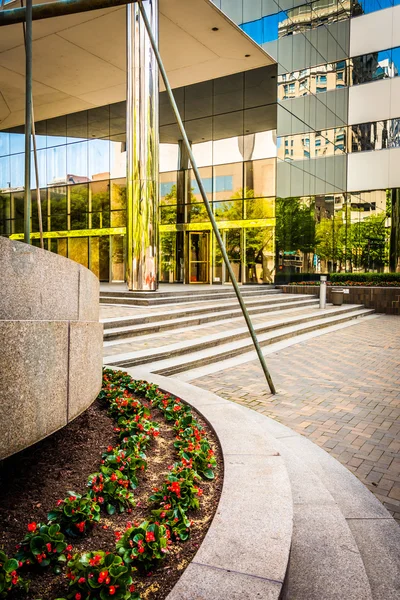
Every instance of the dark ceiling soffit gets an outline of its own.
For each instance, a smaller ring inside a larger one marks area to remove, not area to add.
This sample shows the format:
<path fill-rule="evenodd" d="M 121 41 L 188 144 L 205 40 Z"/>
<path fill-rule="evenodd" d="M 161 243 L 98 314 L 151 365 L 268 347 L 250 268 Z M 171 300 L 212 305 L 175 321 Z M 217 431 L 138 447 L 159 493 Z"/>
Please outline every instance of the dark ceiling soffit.
<path fill-rule="evenodd" d="M 51 18 L 107 8 L 113 8 L 136 2 L 138 0 L 59 0 L 52 2 L 33 6 L 32 16 L 33 20 L 37 20 Z M 0 11 L 0 26 L 10 25 L 25 22 L 26 18 L 26 7 Z"/>

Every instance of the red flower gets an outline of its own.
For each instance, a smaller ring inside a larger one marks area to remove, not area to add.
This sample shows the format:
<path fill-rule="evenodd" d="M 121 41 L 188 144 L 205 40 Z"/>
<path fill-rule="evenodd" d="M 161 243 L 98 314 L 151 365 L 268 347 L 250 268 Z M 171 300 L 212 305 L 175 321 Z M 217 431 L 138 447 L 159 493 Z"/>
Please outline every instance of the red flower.
<path fill-rule="evenodd" d="M 52 549 L 51 543 L 46 543 L 46 547 L 49 553 L 50 551 L 51 553 Z"/>
<path fill-rule="evenodd" d="M 70 552 L 74 549 L 73 548 L 72 545 L 68 545 L 66 548 L 67 551 Z"/>
<path fill-rule="evenodd" d="M 36 531 L 37 527 L 37 524 L 34 522 L 30 523 L 29 523 L 27 527 L 29 532 L 33 532 Z"/>
<path fill-rule="evenodd" d="M 80 593 L 76 593 L 75 598 L 75 600 L 81 600 L 82 597 Z"/>
<path fill-rule="evenodd" d="M 80 577 L 82 578 L 79 578 L 78 583 L 80 584 L 84 584 L 86 581 L 84 577 Z"/>
<path fill-rule="evenodd" d="M 114 595 L 116 592 L 116 587 L 114 586 L 110 586 L 109 589 L 109 593 L 110 595 Z"/>
<path fill-rule="evenodd" d="M 155 541 L 155 537 L 153 532 L 151 531 L 147 531 L 146 534 L 146 542 L 153 542 Z"/>
<path fill-rule="evenodd" d="M 78 530 L 79 530 L 82 534 L 85 528 L 85 522 L 83 521 L 84 522 L 77 523 L 76 526 Z"/>

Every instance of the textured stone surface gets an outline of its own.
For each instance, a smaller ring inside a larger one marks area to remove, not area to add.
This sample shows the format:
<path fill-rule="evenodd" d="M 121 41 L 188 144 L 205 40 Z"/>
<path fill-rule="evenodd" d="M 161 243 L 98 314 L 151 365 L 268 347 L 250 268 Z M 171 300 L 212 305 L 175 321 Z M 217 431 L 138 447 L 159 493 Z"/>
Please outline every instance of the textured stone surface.
<path fill-rule="evenodd" d="M 67 423 L 68 328 L 68 322 L 12 321 L 0 321 L 0 336 L 2 348 L 0 364 L 0 419 L 2 434 L 0 438 L 0 458 L 18 451 L 52 433 Z"/>
<path fill-rule="evenodd" d="M 295 512 L 292 548 L 288 576 L 288 598 L 298 600 L 307 600 L 320 598 L 326 600 L 368 600 L 372 599 L 371 591 L 360 553 L 343 516 L 338 508 L 333 506 L 297 506 Z"/>
<path fill-rule="evenodd" d="M 102 338 L 103 328 L 101 324 L 93 322 L 70 322 L 70 351 L 69 374 L 69 389 L 68 418 L 72 419 L 76 417 L 88 407 L 88 398 L 95 399 L 100 391 L 102 382 Z"/>
<path fill-rule="evenodd" d="M 400 593 L 400 538 L 398 525 L 392 519 L 382 520 L 368 519 L 362 520 L 355 519 L 347 521 L 356 541 L 364 563 L 372 591 L 374 600 L 398 600 Z M 372 548 L 376 549 L 374 553 L 370 553 Z"/>
<path fill-rule="evenodd" d="M 180 579 L 169 595 L 167 596 L 167 600 L 278 600 L 281 587 L 280 583 L 231 571 L 216 569 L 194 563 L 191 563 L 185 571 Z"/>
<path fill-rule="evenodd" d="M 101 385 L 102 361 L 102 326 L 98 322 L 99 303 L 98 299 L 99 282 L 91 272 L 75 262 L 29 245 L 0 237 L 0 336 L 1 342 L 0 365 L 0 460 L 36 442 L 67 424 L 68 420 L 74 418 L 89 406 L 95 400 Z"/>
<path fill-rule="evenodd" d="M 96 276 L 87 269 L 79 264 L 79 308 L 78 321 L 99 321 L 99 282 Z"/>
<path fill-rule="evenodd" d="M 99 300 L 98 302 L 99 283 L 94 274 L 80 265 L 63 257 L 41 249 L 19 242 L 0 237 L 0 263 L 2 267 L 0 273 L 0 320 L 98 320 Z"/>
<path fill-rule="evenodd" d="M 283 582 L 285 574 L 291 539 L 292 525 L 292 509 L 290 485 L 283 459 L 279 456 L 269 457 L 254 454 L 248 455 L 228 456 L 224 454 L 224 480 L 223 493 L 211 527 L 194 559 L 198 563 Z"/>

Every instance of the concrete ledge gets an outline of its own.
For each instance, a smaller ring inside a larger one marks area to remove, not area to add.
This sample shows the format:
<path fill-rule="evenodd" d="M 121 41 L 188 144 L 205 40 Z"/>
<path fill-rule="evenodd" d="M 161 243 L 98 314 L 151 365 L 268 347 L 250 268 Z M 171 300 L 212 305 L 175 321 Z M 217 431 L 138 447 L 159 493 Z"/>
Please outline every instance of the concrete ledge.
<path fill-rule="evenodd" d="M 72 261 L 43 250 L 4 238 L 0 238 L 0 257 L 2 268 L 0 275 L 0 335 L 1 343 L 0 364 L 0 460 L 5 458 L 37 442 L 64 426 L 82 412 L 95 400 L 101 387 L 102 375 L 102 342 L 103 326 L 98 322 L 99 310 L 99 282 L 91 272 Z"/>
<path fill-rule="evenodd" d="M 288 564 L 292 534 L 293 508 L 290 483 L 283 458 L 276 450 L 271 437 L 266 435 L 257 424 L 257 413 L 183 382 L 152 374 L 142 369 L 125 369 L 135 379 L 147 379 L 179 397 L 199 411 L 204 418 L 211 423 L 220 441 L 224 460 L 224 482 L 220 502 L 212 524 L 191 564 L 168 596 L 168 600 L 213 600 L 261 598 L 267 600 L 278 600 L 282 590 Z"/>

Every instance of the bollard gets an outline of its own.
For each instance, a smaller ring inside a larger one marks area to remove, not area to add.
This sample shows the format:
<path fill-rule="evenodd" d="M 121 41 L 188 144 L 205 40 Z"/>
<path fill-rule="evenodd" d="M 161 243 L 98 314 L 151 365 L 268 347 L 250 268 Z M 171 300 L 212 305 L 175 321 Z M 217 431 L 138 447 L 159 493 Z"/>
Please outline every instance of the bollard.
<path fill-rule="evenodd" d="M 320 279 L 320 309 L 325 309 L 326 307 L 326 287 L 327 276 L 321 276 Z"/>

